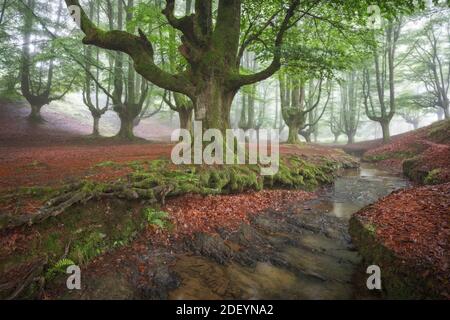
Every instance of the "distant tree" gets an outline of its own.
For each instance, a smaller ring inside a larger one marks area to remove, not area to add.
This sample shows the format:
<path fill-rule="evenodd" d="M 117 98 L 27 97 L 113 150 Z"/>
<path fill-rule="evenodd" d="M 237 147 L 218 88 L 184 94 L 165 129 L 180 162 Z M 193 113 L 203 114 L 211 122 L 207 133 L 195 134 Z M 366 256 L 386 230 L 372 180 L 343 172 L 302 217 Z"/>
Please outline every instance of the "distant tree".
<path fill-rule="evenodd" d="M 335 97 L 333 87 L 331 89 L 330 105 L 328 109 L 329 111 L 328 119 L 328 123 L 330 130 L 334 137 L 334 143 L 338 143 L 339 139 L 339 138 L 342 134 L 341 127 L 342 126 L 340 122 L 341 120 L 340 113 L 340 109 L 336 107 Z"/>
<path fill-rule="evenodd" d="M 38 43 L 50 44 L 46 47 L 39 47 L 43 50 L 39 53 L 31 53 L 31 47 L 33 43 L 34 25 L 35 20 L 33 11 L 38 4 L 35 0 L 26 0 L 23 8 L 22 51 L 20 77 L 21 87 L 21 93 L 29 103 L 31 107 L 31 112 L 28 118 L 33 121 L 42 121 L 40 112 L 42 107 L 53 101 L 62 99 L 68 93 L 76 78 L 71 72 L 66 69 L 60 67 L 55 70 L 55 65 L 58 61 L 58 53 L 52 41 L 39 41 L 36 36 L 34 45 L 38 47 Z M 62 1 L 59 1 L 56 16 L 56 26 L 60 25 L 63 10 Z"/>
<path fill-rule="evenodd" d="M 120 129 L 116 136 L 121 139 L 130 140 L 135 138 L 133 130 L 136 119 L 140 114 L 142 110 L 149 91 L 149 83 L 134 71 L 134 62 L 129 57 L 125 57 L 122 52 L 116 52 L 114 60 L 113 83 L 113 91 L 112 95 L 113 109 L 117 114 L 120 120 Z M 125 21 L 127 33 L 135 33 L 135 25 L 132 23 L 133 19 L 133 12 L 134 0 L 129 0 L 125 3 L 124 1 L 117 1 L 116 11 L 114 11 L 109 1 L 108 4 L 109 6 L 108 11 L 111 13 L 115 12 L 116 18 L 115 25 L 116 30 L 122 31 L 124 24 L 123 15 L 126 11 Z M 112 13 L 109 16 L 111 30 L 114 22 Z"/>
<path fill-rule="evenodd" d="M 340 87 L 341 95 L 341 104 L 340 121 L 338 122 L 340 127 L 340 131 L 347 136 L 347 140 L 348 144 L 354 143 L 354 139 L 359 125 L 360 117 L 360 112 L 361 94 L 358 86 L 361 82 L 361 79 L 358 79 L 358 75 L 356 71 L 349 71 L 346 75 L 345 81 L 342 82 Z"/>
<path fill-rule="evenodd" d="M 397 114 L 403 118 L 407 123 L 413 126 L 413 129 L 418 129 L 420 124 L 420 120 L 428 111 L 433 109 L 429 105 L 426 109 L 422 103 L 422 99 L 424 99 L 424 95 L 416 95 L 408 93 L 404 93 L 397 98 L 398 109 Z"/>
<path fill-rule="evenodd" d="M 318 140 L 319 128 L 319 122 L 324 115 L 328 105 L 330 98 L 331 92 L 330 81 L 328 81 L 325 90 L 327 91 L 327 95 L 325 103 L 319 107 L 319 103 L 315 108 L 310 109 L 307 114 L 307 121 L 299 131 L 299 134 L 302 135 L 307 142 L 312 142 L 311 136 L 313 136 L 315 144 Z M 308 106 L 314 98 L 315 93 L 312 90 L 312 82 L 310 82 L 310 87 L 308 95 L 309 95 L 308 100 Z M 322 84 L 319 85 L 322 87 Z"/>
<path fill-rule="evenodd" d="M 396 96 L 395 91 L 395 72 L 396 64 L 395 60 L 402 24 L 398 19 L 393 21 L 386 21 L 380 39 L 376 39 L 376 32 L 374 32 L 374 42 L 371 47 L 372 51 L 373 61 L 372 66 L 365 69 L 363 83 L 364 104 L 367 117 L 371 120 L 379 123 L 382 129 L 383 135 L 383 141 L 386 143 L 390 141 L 390 123 L 395 114 L 396 108 L 395 100 Z M 373 98 L 372 91 L 373 91 L 372 78 L 375 78 L 375 85 L 376 99 Z M 388 92 L 388 97 L 385 96 L 386 89 Z"/>
<path fill-rule="evenodd" d="M 440 108 L 446 119 L 450 119 L 450 99 L 449 95 L 450 81 L 450 50 L 448 43 L 450 40 L 450 24 L 448 20 L 450 17 L 450 11 L 446 8 L 441 11 L 437 12 L 427 22 L 424 28 L 414 35 L 417 39 L 414 46 L 415 50 L 411 60 L 410 68 L 413 77 L 420 80 L 425 87 L 427 92 L 432 98 L 433 103 L 436 108 Z M 429 107 L 427 102 L 426 108 Z"/>

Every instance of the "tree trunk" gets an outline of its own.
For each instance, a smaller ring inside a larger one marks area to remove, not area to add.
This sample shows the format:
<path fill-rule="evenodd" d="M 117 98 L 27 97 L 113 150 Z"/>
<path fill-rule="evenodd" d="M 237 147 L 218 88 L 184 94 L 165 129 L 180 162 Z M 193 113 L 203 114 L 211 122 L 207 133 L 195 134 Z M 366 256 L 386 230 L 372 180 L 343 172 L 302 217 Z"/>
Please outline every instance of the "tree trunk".
<path fill-rule="evenodd" d="M 93 116 L 93 131 L 92 135 L 96 137 L 100 136 L 99 129 L 99 123 L 100 117 L 96 116 Z"/>
<path fill-rule="evenodd" d="M 192 131 L 192 113 L 193 115 L 192 109 L 182 108 L 178 111 L 179 116 L 180 126 L 181 129 L 185 129 L 189 131 Z"/>
<path fill-rule="evenodd" d="M 443 120 L 444 116 L 444 109 L 442 108 L 437 108 L 437 112 L 436 112 L 438 120 L 439 121 Z"/>
<path fill-rule="evenodd" d="M 31 104 L 31 112 L 29 115 L 29 120 L 34 122 L 38 122 L 43 121 L 40 111 L 41 111 L 42 105 L 39 105 Z"/>
<path fill-rule="evenodd" d="M 334 134 L 334 142 L 335 144 L 338 143 L 339 138 L 340 134 Z"/>
<path fill-rule="evenodd" d="M 135 137 L 133 131 L 134 126 L 133 121 L 134 123 L 134 118 L 129 116 L 126 114 L 118 114 L 120 119 L 120 129 L 116 137 L 123 139 L 129 140 L 133 140 Z"/>
<path fill-rule="evenodd" d="M 444 115 L 445 119 L 450 119 L 450 112 L 449 107 L 445 108 L 444 109 Z"/>
<path fill-rule="evenodd" d="M 300 140 L 298 136 L 299 128 L 299 126 L 295 125 L 288 125 L 289 131 L 287 143 L 290 144 L 299 144 L 300 142 Z"/>
<path fill-rule="evenodd" d="M 312 142 L 311 138 L 311 134 L 310 133 L 306 133 L 304 136 L 305 139 L 307 143 L 311 143 Z"/>
<path fill-rule="evenodd" d="M 383 141 L 384 143 L 388 143 L 390 140 L 390 133 L 389 122 L 381 122 L 380 124 L 382 129 L 383 137 Z"/>
<path fill-rule="evenodd" d="M 224 135 L 226 130 L 230 128 L 230 121 L 229 117 L 232 103 L 236 92 L 227 92 L 221 84 L 215 81 L 208 81 L 205 85 L 201 92 L 198 93 L 195 98 L 195 112 L 196 120 L 201 120 L 203 125 L 203 130 L 212 129 L 219 129 Z"/>
<path fill-rule="evenodd" d="M 353 133 L 351 133 L 347 135 L 348 139 L 347 144 L 353 144 L 355 141 L 355 134 Z"/>

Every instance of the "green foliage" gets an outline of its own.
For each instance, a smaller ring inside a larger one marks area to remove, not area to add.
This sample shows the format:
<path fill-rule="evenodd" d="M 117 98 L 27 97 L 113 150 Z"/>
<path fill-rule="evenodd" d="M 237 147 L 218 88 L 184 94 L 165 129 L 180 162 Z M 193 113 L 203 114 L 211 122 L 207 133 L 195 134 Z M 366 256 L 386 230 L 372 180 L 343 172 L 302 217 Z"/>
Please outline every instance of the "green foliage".
<path fill-rule="evenodd" d="M 49 280 L 53 278 L 58 274 L 62 273 L 66 273 L 67 267 L 74 265 L 75 265 L 75 262 L 70 259 L 66 258 L 63 258 L 56 262 L 53 266 L 48 269 L 45 276 L 47 280 Z"/>
<path fill-rule="evenodd" d="M 440 175 L 442 170 L 439 168 L 438 168 L 430 171 L 427 175 L 424 180 L 424 183 L 428 185 L 433 185 L 441 183 Z"/>
<path fill-rule="evenodd" d="M 147 223 L 161 229 L 165 229 L 169 227 L 170 226 L 169 215 L 167 212 L 157 210 L 153 208 L 145 208 L 143 211 L 144 216 Z"/>
<path fill-rule="evenodd" d="M 118 164 L 112 161 L 105 161 L 100 163 L 99 163 L 94 166 L 97 167 L 101 167 L 99 168 L 106 167 L 114 167 L 118 165 Z"/>
<path fill-rule="evenodd" d="M 85 237 L 76 243 L 75 242 L 74 247 L 70 254 L 70 256 L 74 258 L 79 264 L 83 264 L 88 262 L 94 257 L 102 253 L 105 249 L 104 243 L 106 234 L 100 232 L 100 231 L 96 230 L 96 231 L 90 233 Z"/>

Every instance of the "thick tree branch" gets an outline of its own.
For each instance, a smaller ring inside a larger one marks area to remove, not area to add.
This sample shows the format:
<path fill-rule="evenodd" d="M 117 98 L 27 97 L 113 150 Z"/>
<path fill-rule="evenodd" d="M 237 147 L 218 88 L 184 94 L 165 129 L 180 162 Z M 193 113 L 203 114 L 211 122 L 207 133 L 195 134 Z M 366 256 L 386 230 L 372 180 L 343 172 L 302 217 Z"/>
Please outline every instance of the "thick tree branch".
<path fill-rule="evenodd" d="M 85 12 L 81 7 L 78 0 L 65 0 L 67 6 L 78 6 L 80 9 L 80 15 L 81 29 L 85 35 L 83 43 L 89 45 L 94 45 L 101 48 L 123 52 L 127 54 L 132 58 L 136 71 L 149 81 L 161 87 L 169 90 L 187 94 L 191 91 L 190 84 L 185 74 L 172 75 L 158 67 L 154 62 L 154 53 L 152 45 L 143 32 L 139 29 L 139 36 L 134 35 L 127 32 L 118 30 L 106 31 L 99 28 L 89 19 Z"/>

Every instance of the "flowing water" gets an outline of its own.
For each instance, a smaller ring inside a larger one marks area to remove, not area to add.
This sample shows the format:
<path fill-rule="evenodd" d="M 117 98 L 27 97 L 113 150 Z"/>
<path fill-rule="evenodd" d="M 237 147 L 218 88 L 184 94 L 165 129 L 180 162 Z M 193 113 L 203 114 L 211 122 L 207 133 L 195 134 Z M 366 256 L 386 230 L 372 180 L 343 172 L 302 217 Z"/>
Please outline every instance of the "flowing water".
<path fill-rule="evenodd" d="M 206 236 L 190 245 L 193 254 L 178 255 L 171 269 L 178 279 L 178 284 L 175 289 L 169 290 L 168 297 L 172 299 L 341 299 L 366 298 L 360 289 L 366 280 L 356 275 L 362 271 L 360 256 L 353 248 L 347 231 L 349 219 L 356 211 L 393 191 L 407 186 L 407 180 L 363 164 L 360 169 L 344 170 L 332 186 L 322 191 L 316 200 L 294 204 L 287 212 L 279 213 L 269 211 L 255 217 L 250 226 L 244 226 L 237 232 L 232 233 L 220 232 L 219 236 Z"/>

